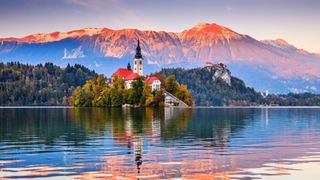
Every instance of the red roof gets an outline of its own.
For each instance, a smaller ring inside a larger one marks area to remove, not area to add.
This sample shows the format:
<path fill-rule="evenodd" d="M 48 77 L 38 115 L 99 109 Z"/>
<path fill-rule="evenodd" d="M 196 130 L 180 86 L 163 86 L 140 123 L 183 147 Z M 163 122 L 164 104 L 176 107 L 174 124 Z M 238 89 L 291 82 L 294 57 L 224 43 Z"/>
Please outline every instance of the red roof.
<path fill-rule="evenodd" d="M 137 73 L 132 73 L 126 77 L 125 76 L 125 80 L 134 80 L 140 77 L 141 76 Z"/>
<path fill-rule="evenodd" d="M 221 68 L 223 67 L 219 64 L 214 64 L 214 67 L 217 68 Z"/>
<path fill-rule="evenodd" d="M 157 77 L 153 76 L 151 77 L 149 77 L 145 79 L 145 82 L 149 84 L 152 84 L 155 80 L 159 80 Z"/>
<path fill-rule="evenodd" d="M 132 70 L 130 70 L 126 68 L 119 68 L 113 75 L 113 76 L 116 75 L 120 77 L 125 78 L 130 75 L 133 74 Z"/>

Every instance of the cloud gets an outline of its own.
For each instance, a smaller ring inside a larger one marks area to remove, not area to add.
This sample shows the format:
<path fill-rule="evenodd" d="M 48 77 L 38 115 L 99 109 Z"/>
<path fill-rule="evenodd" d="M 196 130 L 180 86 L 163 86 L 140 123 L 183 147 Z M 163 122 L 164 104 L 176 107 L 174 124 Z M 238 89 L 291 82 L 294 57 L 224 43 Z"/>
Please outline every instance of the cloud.
<path fill-rule="evenodd" d="M 95 66 L 97 67 L 101 67 L 102 65 L 102 64 L 95 61 L 94 62 Z"/>
<path fill-rule="evenodd" d="M 91 1 L 85 0 L 64 0 L 66 3 L 71 4 L 77 6 L 78 6 L 91 10 L 95 11 L 98 10 L 106 10 L 115 6 L 117 6 L 117 4 L 121 3 L 121 0 L 89 0 Z"/>
<path fill-rule="evenodd" d="M 89 0 L 91 1 L 85 0 L 64 0 L 66 3 L 86 9 L 90 11 L 94 14 L 99 14 L 103 17 L 105 17 L 104 20 L 110 22 L 115 26 L 123 28 L 128 28 L 135 27 L 140 29 L 149 30 L 156 30 L 157 27 L 154 21 L 148 19 L 148 15 L 139 9 L 141 7 L 130 4 L 124 0 Z"/>

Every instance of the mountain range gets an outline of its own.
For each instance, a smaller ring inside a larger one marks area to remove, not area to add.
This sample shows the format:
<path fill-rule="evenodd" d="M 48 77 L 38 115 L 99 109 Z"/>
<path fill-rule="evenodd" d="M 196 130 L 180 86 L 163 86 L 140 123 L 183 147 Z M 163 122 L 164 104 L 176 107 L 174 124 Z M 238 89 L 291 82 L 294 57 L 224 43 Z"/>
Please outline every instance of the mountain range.
<path fill-rule="evenodd" d="M 48 34 L 35 34 L 20 38 L 0 38 L 0 61 L 4 62 L 9 61 L 18 61 L 33 64 L 48 62 L 52 62 L 61 65 L 80 63 L 108 76 L 110 76 L 118 67 L 125 66 L 132 58 L 135 52 L 136 40 L 138 37 L 141 43 L 142 53 L 147 64 L 146 71 L 148 73 L 159 70 L 165 67 L 182 67 L 187 68 L 204 66 L 205 62 L 209 61 L 213 63 L 222 63 L 227 64 L 233 75 L 244 80 L 247 85 L 252 87 L 259 91 L 263 91 L 267 90 L 272 93 L 303 92 L 309 92 L 320 93 L 320 55 L 315 53 L 311 53 L 289 44 L 284 39 L 268 40 L 259 41 L 247 35 L 241 34 L 221 25 L 204 23 L 201 23 L 191 28 L 180 32 L 150 31 L 143 31 L 135 29 L 128 29 L 114 30 L 106 28 L 88 28 L 67 32 L 55 32 Z"/>

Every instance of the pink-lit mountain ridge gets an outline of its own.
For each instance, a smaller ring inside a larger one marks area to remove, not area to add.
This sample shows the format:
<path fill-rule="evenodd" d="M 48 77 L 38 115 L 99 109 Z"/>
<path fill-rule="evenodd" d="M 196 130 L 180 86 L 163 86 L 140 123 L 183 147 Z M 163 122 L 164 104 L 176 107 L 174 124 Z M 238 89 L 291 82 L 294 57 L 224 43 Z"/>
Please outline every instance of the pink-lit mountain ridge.
<path fill-rule="evenodd" d="M 135 38 L 139 38 L 141 43 L 143 56 L 150 66 L 150 71 L 160 67 L 173 66 L 181 66 L 186 67 L 201 66 L 207 61 L 226 63 L 229 67 L 234 75 L 241 78 L 249 85 L 259 90 L 269 90 L 272 92 L 286 92 L 290 91 L 299 92 L 306 91 L 319 92 L 320 88 L 320 84 L 318 80 L 320 76 L 320 56 L 297 48 L 289 44 L 283 39 L 259 41 L 247 35 L 243 35 L 233 31 L 231 29 L 215 24 L 201 23 L 189 29 L 177 33 L 171 32 L 142 31 L 135 29 L 130 29 L 114 30 L 106 28 L 88 28 L 67 32 L 56 32 L 48 34 L 36 34 L 27 36 L 23 38 L 0 38 L 0 58 L 4 61 L 15 61 L 17 60 L 30 63 L 36 63 L 50 61 L 60 64 L 73 63 L 82 63 L 108 75 L 112 74 L 112 69 L 127 63 L 133 55 L 136 42 Z"/>

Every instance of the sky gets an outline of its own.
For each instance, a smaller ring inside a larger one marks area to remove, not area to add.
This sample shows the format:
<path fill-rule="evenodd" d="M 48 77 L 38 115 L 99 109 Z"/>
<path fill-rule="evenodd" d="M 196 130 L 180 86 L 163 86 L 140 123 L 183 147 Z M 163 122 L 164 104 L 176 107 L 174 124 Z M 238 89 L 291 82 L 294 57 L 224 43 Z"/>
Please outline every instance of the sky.
<path fill-rule="evenodd" d="M 239 33 L 249 35 L 259 40 L 281 38 L 297 47 L 313 52 L 320 53 L 320 0 L 0 0 L 0 37 L 21 37 L 35 33 L 48 33 L 56 31 L 68 31 L 88 27 L 105 27 L 113 29 L 134 28 L 145 30 L 149 30 L 177 32 L 190 28 L 202 22 L 215 23 L 225 26 Z"/>

